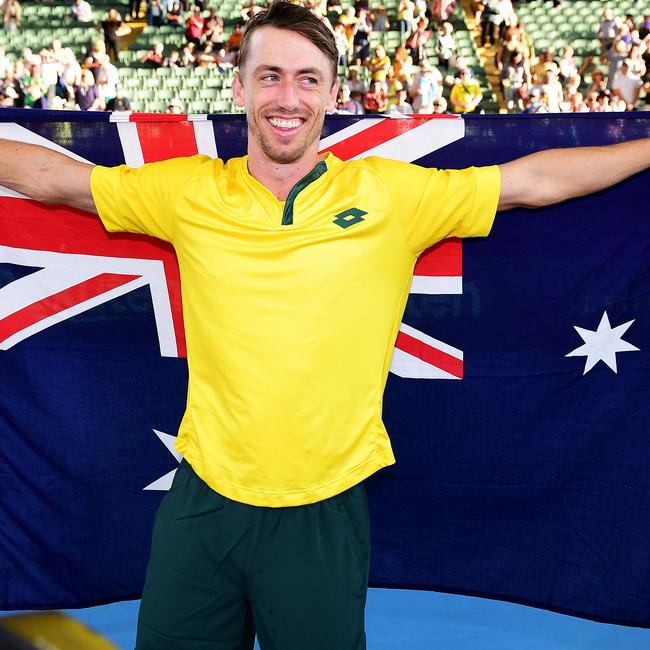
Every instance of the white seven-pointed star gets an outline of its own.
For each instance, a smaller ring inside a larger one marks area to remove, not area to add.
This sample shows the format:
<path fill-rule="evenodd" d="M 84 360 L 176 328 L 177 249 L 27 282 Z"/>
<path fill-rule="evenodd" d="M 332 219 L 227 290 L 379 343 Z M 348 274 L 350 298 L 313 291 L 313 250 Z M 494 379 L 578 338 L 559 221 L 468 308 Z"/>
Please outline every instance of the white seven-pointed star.
<path fill-rule="evenodd" d="M 170 489 L 176 470 L 176 468 L 145 487 L 144 490 L 149 490 L 166 491 Z M 182 459 L 182 455 L 174 449 L 174 445 L 176 437 L 153 429 L 154 432 L 163 443 L 170 453 L 174 456 L 178 463 L 180 463 Z"/>
<path fill-rule="evenodd" d="M 583 375 L 590 371 L 598 361 L 603 361 L 617 374 L 616 353 L 626 351 L 640 351 L 637 347 L 623 340 L 622 337 L 634 320 L 628 322 L 613 328 L 611 327 L 608 316 L 605 310 L 596 331 L 588 330 L 577 326 L 573 326 L 585 343 L 567 354 L 566 357 L 577 356 L 587 356 Z"/>

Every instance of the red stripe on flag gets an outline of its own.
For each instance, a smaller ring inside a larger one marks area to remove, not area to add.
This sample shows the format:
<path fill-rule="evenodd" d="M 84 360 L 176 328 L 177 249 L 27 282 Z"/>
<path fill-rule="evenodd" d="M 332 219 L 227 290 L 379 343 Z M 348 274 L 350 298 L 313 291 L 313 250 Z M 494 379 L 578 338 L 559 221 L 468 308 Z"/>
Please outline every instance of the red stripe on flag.
<path fill-rule="evenodd" d="M 462 276 L 462 242 L 458 239 L 449 239 L 441 242 L 430 248 L 419 257 L 414 270 L 414 275 L 421 276 Z"/>
<path fill-rule="evenodd" d="M 198 152 L 193 122 L 182 120 L 173 122 L 165 121 L 164 123 L 140 122 L 136 120 L 137 129 L 144 160 L 145 163 L 164 160 L 175 157 L 189 156 L 197 154 Z"/>
<path fill-rule="evenodd" d="M 2 244 L 14 248 L 77 254 L 155 260 L 163 261 L 179 357 L 186 357 L 186 351 L 179 272 L 177 260 L 173 247 L 167 242 L 142 235 L 127 233 L 108 233 L 99 219 L 84 212 L 61 206 L 50 206 L 30 200 L 0 197 L 0 219 L 2 223 Z"/>
<path fill-rule="evenodd" d="M 416 116 L 404 119 L 394 119 L 388 118 L 378 121 L 370 127 L 351 136 L 321 151 L 320 153 L 330 152 L 342 160 L 348 160 L 390 140 L 406 133 L 426 121 L 433 119 L 460 119 L 452 115 L 428 115 L 426 116 Z"/>
<path fill-rule="evenodd" d="M 132 281 L 141 276 L 104 273 L 34 303 L 0 320 L 0 341 L 3 341 L 18 332 L 44 319 L 106 292 Z"/>
<path fill-rule="evenodd" d="M 401 331 L 399 331 L 396 343 L 396 347 L 403 351 L 416 357 L 460 379 L 464 377 L 464 365 L 462 360 L 435 348 Z"/>

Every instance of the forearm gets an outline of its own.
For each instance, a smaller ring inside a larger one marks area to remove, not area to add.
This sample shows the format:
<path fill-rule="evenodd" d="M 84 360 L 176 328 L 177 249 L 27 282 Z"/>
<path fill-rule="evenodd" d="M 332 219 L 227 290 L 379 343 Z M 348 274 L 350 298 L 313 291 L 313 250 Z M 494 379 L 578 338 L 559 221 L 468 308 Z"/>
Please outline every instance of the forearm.
<path fill-rule="evenodd" d="M 520 206 L 533 208 L 556 203 L 602 190 L 646 169 L 650 164 L 650 137 L 609 146 L 557 149 L 546 150 L 529 155 L 501 166 L 502 178 L 502 188 L 499 210 Z"/>
<path fill-rule="evenodd" d="M 94 212 L 94 206 L 90 192 L 90 173 L 93 166 L 76 161 L 65 155 L 40 146 L 8 140 L 0 139 L 0 159 L 3 163 L 0 167 L 0 184 L 33 199 L 47 203 L 63 203 Z"/>

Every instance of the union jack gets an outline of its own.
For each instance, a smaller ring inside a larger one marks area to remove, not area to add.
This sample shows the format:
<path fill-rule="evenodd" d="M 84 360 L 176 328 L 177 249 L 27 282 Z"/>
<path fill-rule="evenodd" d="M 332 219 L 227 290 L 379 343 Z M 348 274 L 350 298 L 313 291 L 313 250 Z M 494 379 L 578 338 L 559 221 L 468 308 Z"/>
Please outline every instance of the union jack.
<path fill-rule="evenodd" d="M 10 218 L 4 218 L 0 243 L 0 262 L 41 269 L 0 287 L 0 350 L 7 350 L 33 335 L 67 319 L 146 285 L 150 287 L 161 356 L 184 357 L 186 353 L 183 325 L 179 274 L 173 249 L 165 243 L 135 235 L 106 233 L 98 221 L 81 212 L 64 207 L 47 207 L 0 186 L 0 203 Z M 330 152 L 344 160 L 374 155 L 411 162 L 464 136 L 464 121 L 453 116 L 364 119 L 321 139 L 320 152 Z M 220 154 L 212 121 L 203 115 L 146 115 L 130 113 L 112 113 L 108 119 L 116 126 L 125 164 L 134 167 L 175 156 L 186 156 L 199 153 L 214 157 Z M 405 378 L 458 379 L 463 377 L 463 352 L 402 322 L 392 359 L 391 372 Z M 462 244 L 450 239 L 427 251 L 417 262 L 410 293 L 431 294 L 462 294 Z M 17 124 L 3 122 L 0 126 L 0 137 L 39 144 L 81 160 L 85 160 L 69 150 Z"/>

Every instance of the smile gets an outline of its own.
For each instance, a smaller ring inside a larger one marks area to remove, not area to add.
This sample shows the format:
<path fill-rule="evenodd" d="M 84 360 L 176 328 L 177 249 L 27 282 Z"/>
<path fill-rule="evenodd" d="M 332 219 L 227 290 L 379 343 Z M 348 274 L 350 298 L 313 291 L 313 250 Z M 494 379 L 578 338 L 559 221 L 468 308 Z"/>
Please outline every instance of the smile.
<path fill-rule="evenodd" d="M 291 130 L 299 128 L 304 121 L 298 118 L 286 119 L 275 117 L 271 117 L 273 118 L 268 118 L 269 123 L 274 127 L 278 129 L 285 130 Z"/>

